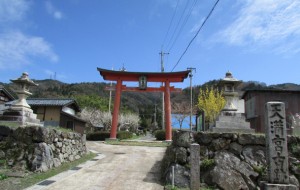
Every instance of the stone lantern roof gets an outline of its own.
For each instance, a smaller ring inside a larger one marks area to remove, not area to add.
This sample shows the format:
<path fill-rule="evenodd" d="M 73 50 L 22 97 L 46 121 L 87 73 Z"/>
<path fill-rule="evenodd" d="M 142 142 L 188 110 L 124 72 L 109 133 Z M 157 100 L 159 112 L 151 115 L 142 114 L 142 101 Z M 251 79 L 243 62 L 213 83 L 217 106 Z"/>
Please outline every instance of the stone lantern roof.
<path fill-rule="evenodd" d="M 230 71 L 226 72 L 226 73 L 224 78 L 219 81 L 222 83 L 237 83 L 238 84 L 242 82 L 242 81 L 237 79 L 233 77 L 232 73 Z"/>
<path fill-rule="evenodd" d="M 25 84 L 29 86 L 38 86 L 38 84 L 34 83 L 30 78 L 29 80 L 28 74 L 29 73 L 26 72 L 22 73 L 22 76 L 16 79 L 11 79 L 10 81 L 17 84 Z"/>

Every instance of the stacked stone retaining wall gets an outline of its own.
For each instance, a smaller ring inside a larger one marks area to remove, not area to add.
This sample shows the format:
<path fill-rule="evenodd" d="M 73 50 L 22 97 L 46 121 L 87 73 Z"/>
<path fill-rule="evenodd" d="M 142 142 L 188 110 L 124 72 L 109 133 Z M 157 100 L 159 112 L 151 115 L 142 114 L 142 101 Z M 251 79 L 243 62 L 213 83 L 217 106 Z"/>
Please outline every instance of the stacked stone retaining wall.
<path fill-rule="evenodd" d="M 267 180 L 267 170 L 265 154 L 265 135 L 248 134 L 226 133 L 203 133 L 205 132 L 195 133 L 177 131 L 174 135 L 172 145 L 168 147 L 164 158 L 162 162 L 162 176 L 166 184 L 171 184 L 172 180 L 172 166 L 175 166 L 175 185 L 179 187 L 188 187 L 190 183 L 190 143 L 198 143 L 200 146 L 200 181 L 203 187 L 212 187 L 215 189 L 222 189 L 227 190 L 238 189 L 249 190 L 259 189 L 261 182 Z M 298 137 L 289 136 L 288 139 L 289 159 L 290 183 L 299 187 L 300 175 L 300 138 Z"/>
<path fill-rule="evenodd" d="M 71 132 L 62 132 L 58 130 L 49 128 L 31 126 L 33 127 L 21 127 L 14 129 L 4 126 L 0 126 L 0 160 L 6 160 L 7 165 L 16 170 L 29 170 L 34 172 L 45 171 L 53 167 L 58 167 L 63 163 L 73 161 L 80 158 L 87 152 L 85 139 L 85 135 Z"/>

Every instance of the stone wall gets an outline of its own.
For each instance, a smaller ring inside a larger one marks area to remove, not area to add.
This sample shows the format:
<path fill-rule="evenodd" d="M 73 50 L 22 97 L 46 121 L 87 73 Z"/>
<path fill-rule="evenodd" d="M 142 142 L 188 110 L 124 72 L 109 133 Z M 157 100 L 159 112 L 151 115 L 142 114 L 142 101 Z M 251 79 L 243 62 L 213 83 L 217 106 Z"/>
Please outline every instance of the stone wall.
<path fill-rule="evenodd" d="M 27 127 L 23 128 L 21 127 L 14 129 L 4 126 L 0 126 L 0 159 L 5 159 L 9 166 L 16 170 L 29 170 L 35 172 L 41 172 L 46 171 L 51 168 L 60 166 L 62 163 L 72 161 L 78 159 L 87 152 L 85 139 L 85 135 L 71 132 L 62 132 L 58 130 L 41 127 Z"/>
<path fill-rule="evenodd" d="M 265 153 L 265 135 L 228 133 L 194 133 L 178 131 L 174 135 L 172 145 L 168 147 L 164 158 L 162 162 L 162 176 L 166 184 L 171 184 L 172 168 L 170 167 L 175 166 L 175 185 L 179 187 L 188 187 L 190 183 L 190 167 L 189 163 L 190 157 L 190 143 L 196 143 L 200 144 L 200 182 L 202 183 L 202 187 L 209 186 L 218 189 L 230 190 L 235 189 L 251 190 L 258 189 L 262 181 L 267 179 L 267 172 Z M 289 161 L 290 177 L 290 182 L 298 187 L 299 187 L 300 175 L 300 138 L 298 137 L 288 136 Z"/>

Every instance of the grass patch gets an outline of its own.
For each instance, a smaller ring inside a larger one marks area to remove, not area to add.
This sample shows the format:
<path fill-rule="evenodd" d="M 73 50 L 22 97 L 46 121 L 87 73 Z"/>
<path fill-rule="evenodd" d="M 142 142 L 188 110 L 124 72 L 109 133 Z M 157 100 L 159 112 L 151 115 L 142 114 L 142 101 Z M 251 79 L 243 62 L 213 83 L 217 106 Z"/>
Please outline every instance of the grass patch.
<path fill-rule="evenodd" d="M 140 146 L 157 147 L 167 147 L 171 144 L 170 143 L 162 142 L 145 142 L 129 141 L 121 141 L 113 140 L 115 141 L 110 140 L 105 141 L 106 144 L 115 145 L 133 146 Z"/>
<path fill-rule="evenodd" d="M 173 188 L 172 185 L 166 185 L 165 188 L 165 190 L 189 190 L 189 188 L 181 188 L 175 186 Z"/>
<path fill-rule="evenodd" d="M 0 165 L 2 165 L 6 164 L 6 160 L 0 160 Z"/>
<path fill-rule="evenodd" d="M 0 180 L 3 180 L 7 178 L 8 177 L 4 174 L 0 174 Z"/>
<path fill-rule="evenodd" d="M 2 121 L 1 120 L 0 125 L 9 127 L 10 128 L 15 129 L 21 126 L 20 125 L 19 123 L 15 123 L 11 122 Z"/>
<path fill-rule="evenodd" d="M 1 190 L 2 189 L 11 190 L 20 189 L 24 189 L 37 183 L 53 176 L 73 168 L 78 165 L 87 161 L 95 157 L 97 155 L 94 153 L 88 153 L 79 159 L 72 162 L 64 163 L 59 167 L 51 169 L 46 172 L 42 173 L 34 173 L 23 178 L 18 178 L 10 177 L 7 179 L 0 181 Z"/>
<path fill-rule="evenodd" d="M 143 136 L 144 135 L 137 136 L 139 135 L 133 134 L 131 138 L 125 140 L 134 140 L 139 138 Z"/>

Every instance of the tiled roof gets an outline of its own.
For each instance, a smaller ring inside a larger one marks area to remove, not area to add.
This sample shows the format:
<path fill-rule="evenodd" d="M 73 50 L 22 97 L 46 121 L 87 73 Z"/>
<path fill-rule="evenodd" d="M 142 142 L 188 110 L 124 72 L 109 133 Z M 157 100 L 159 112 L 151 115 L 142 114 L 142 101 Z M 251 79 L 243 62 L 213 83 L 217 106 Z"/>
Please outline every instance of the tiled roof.
<path fill-rule="evenodd" d="M 35 98 L 29 98 L 28 97 L 27 102 L 29 105 L 44 106 L 65 106 L 73 103 L 76 101 L 73 99 L 51 99 Z"/>
<path fill-rule="evenodd" d="M 2 85 L 0 85 L 0 91 L 2 91 L 8 96 L 9 96 L 10 99 L 13 100 L 15 99 L 15 96 L 10 92 Z"/>
<path fill-rule="evenodd" d="M 82 122 L 87 123 L 85 122 L 88 122 L 83 119 L 79 117 L 78 117 L 75 115 L 70 114 L 63 111 L 60 113 L 63 114 L 67 116 Z"/>
<path fill-rule="evenodd" d="M 77 110 L 75 111 L 80 111 L 80 108 L 76 101 L 73 99 L 62 99 L 56 98 L 52 99 L 42 98 L 29 98 L 28 97 L 27 102 L 30 106 L 67 106 L 73 104 Z"/>

